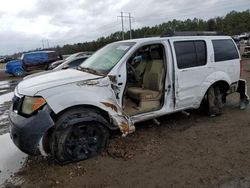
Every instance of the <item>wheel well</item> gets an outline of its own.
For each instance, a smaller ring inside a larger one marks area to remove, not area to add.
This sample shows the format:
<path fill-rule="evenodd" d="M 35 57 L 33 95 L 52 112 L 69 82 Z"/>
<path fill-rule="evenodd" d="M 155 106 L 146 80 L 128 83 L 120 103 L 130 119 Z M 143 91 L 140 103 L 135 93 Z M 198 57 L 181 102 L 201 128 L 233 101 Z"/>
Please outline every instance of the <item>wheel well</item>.
<path fill-rule="evenodd" d="M 217 81 L 213 83 L 213 84 L 208 87 L 203 97 L 203 98 L 204 99 L 200 102 L 202 103 L 202 101 L 204 100 L 207 95 L 207 93 L 210 87 L 211 88 L 213 86 L 218 86 L 219 87 L 221 92 L 224 93 L 226 93 L 230 87 L 230 84 L 229 86 L 228 82 L 221 80 L 219 81 Z"/>
<path fill-rule="evenodd" d="M 92 105 L 75 105 L 77 106 L 73 106 L 65 109 L 61 111 L 57 114 L 53 114 L 52 117 L 52 118 L 55 122 L 61 115 L 67 111 L 69 111 L 75 109 L 81 109 L 85 108 L 86 109 L 90 109 L 95 110 L 101 114 L 101 116 L 102 116 L 108 121 L 106 122 L 112 123 L 110 119 L 110 117 L 108 113 L 109 112 L 104 111 L 104 110 Z"/>
<path fill-rule="evenodd" d="M 78 106 L 73 106 L 65 109 L 60 112 L 57 114 L 56 114 L 53 112 L 51 112 L 51 116 L 54 122 L 56 122 L 59 117 L 64 113 L 71 110 L 80 109 L 84 109 L 82 108 L 96 110 L 97 112 L 101 114 L 102 118 L 103 116 L 107 122 L 111 124 L 112 123 L 109 116 L 108 112 L 105 111 L 95 106 L 89 105 L 76 105 Z M 43 147 L 46 153 L 51 153 L 49 143 L 50 145 L 50 139 L 53 132 L 55 128 L 54 126 L 49 129 L 48 129 L 44 135 L 43 142 Z M 108 127 L 107 125 L 107 127 L 109 130 L 110 131 L 115 131 Z"/>
<path fill-rule="evenodd" d="M 214 82 L 212 85 L 210 85 L 206 91 L 206 92 L 203 97 L 203 98 L 200 103 L 200 107 L 199 108 L 203 109 L 201 110 L 206 110 L 207 108 L 207 98 L 206 100 L 207 93 L 210 87 L 211 88 L 213 86 L 217 86 L 219 87 L 221 92 L 226 93 L 227 91 L 230 87 L 230 85 L 228 84 L 229 83 L 223 80 L 221 80 L 219 81 Z"/>
<path fill-rule="evenodd" d="M 222 81 L 218 81 L 212 84 L 210 87 L 212 86 L 216 86 L 214 85 L 218 86 L 223 93 L 226 93 L 230 87 L 230 84 L 229 86 L 228 82 L 221 80 Z"/>

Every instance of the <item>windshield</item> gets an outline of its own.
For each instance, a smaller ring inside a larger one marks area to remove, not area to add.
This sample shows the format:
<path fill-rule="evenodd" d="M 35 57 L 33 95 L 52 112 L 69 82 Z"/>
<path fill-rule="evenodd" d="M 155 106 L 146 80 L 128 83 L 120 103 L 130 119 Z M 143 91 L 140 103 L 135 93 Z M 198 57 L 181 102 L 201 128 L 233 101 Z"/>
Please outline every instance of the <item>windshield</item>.
<path fill-rule="evenodd" d="M 84 70 L 85 69 L 90 69 L 105 75 L 109 73 L 109 72 L 119 61 L 135 43 L 136 42 L 121 42 L 119 43 L 113 43 L 106 46 L 99 50 L 95 53 L 83 63 L 81 64 L 79 68 Z"/>

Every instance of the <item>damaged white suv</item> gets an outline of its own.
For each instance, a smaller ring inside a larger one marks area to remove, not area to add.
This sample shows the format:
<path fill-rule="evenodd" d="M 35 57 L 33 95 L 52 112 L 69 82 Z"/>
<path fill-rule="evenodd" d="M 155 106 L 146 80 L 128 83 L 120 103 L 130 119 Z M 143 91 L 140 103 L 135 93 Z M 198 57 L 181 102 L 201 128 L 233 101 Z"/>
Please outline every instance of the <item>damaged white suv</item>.
<path fill-rule="evenodd" d="M 95 155 L 103 150 L 108 143 L 109 133 L 119 129 L 124 136 L 135 131 L 135 123 L 151 119 L 171 113 L 188 109 L 198 109 L 202 101 L 206 101 L 209 115 L 216 115 L 221 114 L 222 107 L 228 94 L 238 91 L 240 95 L 241 108 L 245 108 L 248 103 L 248 97 L 246 93 L 246 82 L 240 79 L 240 56 L 234 41 L 229 36 L 172 36 L 166 37 L 145 38 L 111 43 L 98 51 L 75 70 L 63 70 L 42 75 L 23 80 L 16 88 L 12 106 L 9 115 L 11 126 L 11 138 L 18 148 L 29 155 L 51 155 L 61 162 L 68 162 L 86 159 Z"/>

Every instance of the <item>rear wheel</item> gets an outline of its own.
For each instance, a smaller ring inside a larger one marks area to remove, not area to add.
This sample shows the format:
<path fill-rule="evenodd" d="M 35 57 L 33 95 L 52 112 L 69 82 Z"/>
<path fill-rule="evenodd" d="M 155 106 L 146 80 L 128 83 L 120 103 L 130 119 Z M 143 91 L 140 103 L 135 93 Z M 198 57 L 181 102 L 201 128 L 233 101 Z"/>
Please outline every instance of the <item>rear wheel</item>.
<path fill-rule="evenodd" d="M 219 86 L 215 85 L 214 85 L 210 87 L 207 92 L 207 98 L 208 110 L 208 114 L 211 116 L 215 116 L 220 115 L 222 114 L 223 102 L 223 95 L 222 91 L 221 91 Z"/>
<path fill-rule="evenodd" d="M 96 112 L 90 109 L 91 110 L 73 110 L 66 113 L 61 116 L 58 120 L 56 124 L 56 129 L 52 135 L 51 150 L 52 154 L 59 162 L 64 163 L 83 160 L 92 157 L 96 155 L 104 150 L 107 144 L 109 137 L 109 133 L 105 125 L 107 123 L 105 119 Z"/>

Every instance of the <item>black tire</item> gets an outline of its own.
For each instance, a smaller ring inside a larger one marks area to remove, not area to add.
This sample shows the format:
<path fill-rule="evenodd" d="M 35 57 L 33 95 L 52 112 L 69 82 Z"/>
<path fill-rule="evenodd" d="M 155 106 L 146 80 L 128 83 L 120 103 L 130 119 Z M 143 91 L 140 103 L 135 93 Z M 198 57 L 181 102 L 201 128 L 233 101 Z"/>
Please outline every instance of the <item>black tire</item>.
<path fill-rule="evenodd" d="M 107 125 L 107 121 L 96 111 L 91 109 L 71 109 L 73 110 L 67 111 L 60 116 L 56 122 L 56 128 L 52 134 L 51 139 L 50 148 L 52 156 L 59 162 L 63 164 L 87 159 L 97 155 L 105 149 L 107 145 L 109 137 L 109 132 L 105 125 Z"/>
<path fill-rule="evenodd" d="M 208 110 L 208 114 L 211 116 L 217 116 L 222 114 L 223 102 L 225 99 L 223 101 L 223 95 L 222 91 L 221 91 L 219 86 L 215 85 L 214 85 L 210 87 L 207 92 L 207 96 Z"/>
<path fill-rule="evenodd" d="M 15 69 L 14 70 L 13 75 L 16 77 L 22 77 L 24 74 L 24 69 L 20 67 L 19 67 Z"/>
<path fill-rule="evenodd" d="M 48 63 L 44 66 L 44 70 L 51 70 L 49 68 L 51 64 L 52 63 Z"/>

